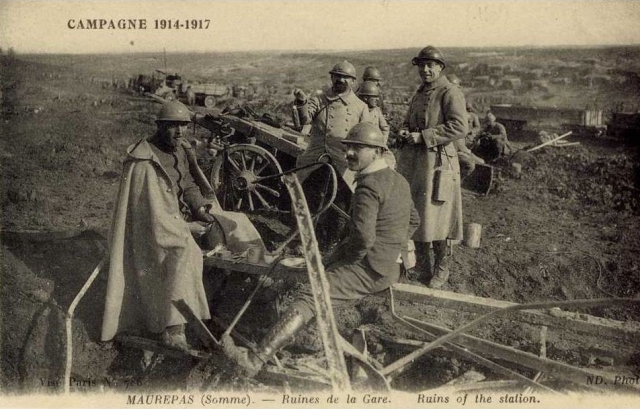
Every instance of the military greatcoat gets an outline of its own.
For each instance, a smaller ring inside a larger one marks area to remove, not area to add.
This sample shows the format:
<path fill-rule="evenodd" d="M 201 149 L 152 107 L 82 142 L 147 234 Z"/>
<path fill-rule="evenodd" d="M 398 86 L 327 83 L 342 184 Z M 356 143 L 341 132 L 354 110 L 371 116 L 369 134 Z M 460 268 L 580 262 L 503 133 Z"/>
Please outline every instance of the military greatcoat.
<path fill-rule="evenodd" d="M 456 146 L 451 142 L 465 137 L 467 129 L 466 105 L 464 95 L 458 87 L 450 83 L 445 76 L 441 76 L 433 82 L 421 86 L 412 98 L 404 124 L 404 128 L 412 132 L 420 132 L 422 137 L 418 144 L 405 144 L 397 154 L 397 171 L 407 179 L 411 187 L 412 197 L 420 218 L 420 225 L 413 235 L 413 241 L 428 242 L 449 239 L 458 240 L 462 239 L 462 203 L 460 185 L 460 171 Z M 434 180 L 437 169 L 450 170 L 453 179 L 451 189 L 447 191 L 445 200 L 434 200 Z"/>
<path fill-rule="evenodd" d="M 297 160 L 298 167 L 317 161 L 320 156 L 326 153 L 330 156 L 337 173 L 342 176 L 348 168 L 345 156 L 345 148 L 341 141 L 345 138 L 350 129 L 357 124 L 369 120 L 369 110 L 366 104 L 362 101 L 350 90 L 341 94 L 337 94 L 331 89 L 320 96 L 311 98 L 308 102 L 298 107 L 302 124 L 312 124 L 310 134 L 311 139 L 308 147 L 305 151 Z M 297 176 L 302 180 L 306 177 L 300 171 Z"/>

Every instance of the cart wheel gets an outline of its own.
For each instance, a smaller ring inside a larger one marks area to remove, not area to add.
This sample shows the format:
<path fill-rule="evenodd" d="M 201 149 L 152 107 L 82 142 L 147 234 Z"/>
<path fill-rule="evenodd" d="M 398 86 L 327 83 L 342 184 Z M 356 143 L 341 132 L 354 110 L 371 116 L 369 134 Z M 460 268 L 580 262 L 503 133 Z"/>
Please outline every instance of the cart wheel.
<path fill-rule="evenodd" d="M 282 210 L 283 198 L 287 195 L 280 192 L 286 192 L 280 178 L 276 178 L 265 180 L 259 180 L 261 178 L 281 173 L 282 169 L 276 158 L 265 149 L 255 145 L 239 144 L 228 148 L 214 161 L 211 177 L 211 183 L 217 193 L 220 204 L 224 210 L 239 211 L 253 211 L 259 209 Z"/>
<path fill-rule="evenodd" d="M 208 108 L 211 108 L 215 106 L 216 104 L 216 98 L 213 96 L 206 96 L 204 99 L 204 106 Z"/>

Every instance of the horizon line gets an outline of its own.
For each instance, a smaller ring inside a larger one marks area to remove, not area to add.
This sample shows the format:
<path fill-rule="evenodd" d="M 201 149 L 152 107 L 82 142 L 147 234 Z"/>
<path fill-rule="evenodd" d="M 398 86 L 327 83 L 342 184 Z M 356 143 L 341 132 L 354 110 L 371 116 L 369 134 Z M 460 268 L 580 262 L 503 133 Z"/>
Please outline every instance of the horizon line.
<path fill-rule="evenodd" d="M 86 52 L 76 52 L 62 51 L 58 52 L 40 51 L 29 51 L 21 52 L 13 47 L 10 46 L 6 47 L 1 47 L 5 53 L 9 50 L 13 50 L 16 55 L 109 55 L 120 54 L 124 55 L 139 54 L 169 53 L 174 54 L 207 53 L 317 53 L 325 53 L 366 52 L 389 51 L 395 51 L 415 49 L 419 49 L 424 46 L 416 46 L 370 49 L 371 48 L 354 49 L 259 49 L 217 50 L 191 50 L 167 51 L 163 49 L 143 51 L 108 51 Z M 555 45 L 524 45 L 510 46 L 506 45 L 484 46 L 441 46 L 438 48 L 447 49 L 473 49 L 494 50 L 509 49 L 507 50 L 520 49 L 536 49 L 551 48 L 555 49 L 570 48 L 608 48 L 631 47 L 640 47 L 640 42 L 636 43 L 620 44 L 603 44 L 577 45 L 573 44 Z"/>

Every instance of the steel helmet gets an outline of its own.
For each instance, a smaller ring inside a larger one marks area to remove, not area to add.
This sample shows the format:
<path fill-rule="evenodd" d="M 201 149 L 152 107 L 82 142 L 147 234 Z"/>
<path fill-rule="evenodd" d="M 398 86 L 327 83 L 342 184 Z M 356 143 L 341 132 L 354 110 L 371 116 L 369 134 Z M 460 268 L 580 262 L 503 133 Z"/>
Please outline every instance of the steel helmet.
<path fill-rule="evenodd" d="M 360 86 L 358 89 L 357 94 L 359 96 L 372 96 L 377 97 L 381 94 L 380 93 L 379 89 L 376 83 L 372 81 L 364 81 Z"/>
<path fill-rule="evenodd" d="M 371 66 L 365 68 L 363 75 L 363 80 L 366 81 L 372 80 L 375 81 L 381 81 L 382 77 L 379 70 L 375 67 Z"/>
<path fill-rule="evenodd" d="M 188 108 L 182 103 L 178 101 L 172 100 L 174 101 L 169 101 L 163 104 L 157 116 L 156 121 L 168 121 L 187 122 L 191 122 L 191 114 Z"/>
<path fill-rule="evenodd" d="M 345 60 L 336 64 L 329 73 L 349 77 L 356 79 L 356 69 L 352 64 Z"/>
<path fill-rule="evenodd" d="M 378 126 L 367 122 L 362 122 L 351 128 L 346 137 L 342 142 L 344 144 L 357 144 L 383 148 L 387 147 L 383 136 Z"/>
<path fill-rule="evenodd" d="M 412 65 L 418 65 L 421 61 L 432 60 L 439 62 L 445 69 L 446 65 L 442 52 L 433 46 L 429 45 L 421 50 L 416 57 L 412 58 Z"/>

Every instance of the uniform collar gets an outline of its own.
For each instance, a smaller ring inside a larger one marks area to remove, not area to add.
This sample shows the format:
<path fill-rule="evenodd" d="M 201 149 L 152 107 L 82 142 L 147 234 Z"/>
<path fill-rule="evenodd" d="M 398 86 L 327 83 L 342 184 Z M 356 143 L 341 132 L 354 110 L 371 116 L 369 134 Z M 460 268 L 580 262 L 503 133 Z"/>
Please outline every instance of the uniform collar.
<path fill-rule="evenodd" d="M 330 88 L 325 94 L 325 97 L 330 101 L 335 101 L 339 99 L 343 101 L 347 105 L 352 99 L 355 95 L 351 89 L 341 94 L 338 94 Z"/>
<path fill-rule="evenodd" d="M 146 139 L 142 139 L 137 143 L 130 146 L 127 150 L 127 160 L 149 160 L 154 159 L 155 156 L 148 141 Z"/>
<path fill-rule="evenodd" d="M 446 75 L 441 74 L 436 80 L 430 83 L 421 85 L 417 92 L 419 92 L 432 90 L 436 88 L 441 87 L 450 83 L 446 76 Z"/>
<path fill-rule="evenodd" d="M 365 168 L 360 171 L 356 174 L 355 179 L 357 181 L 363 177 L 367 175 L 389 167 L 383 158 L 378 158 L 370 164 Z"/>

